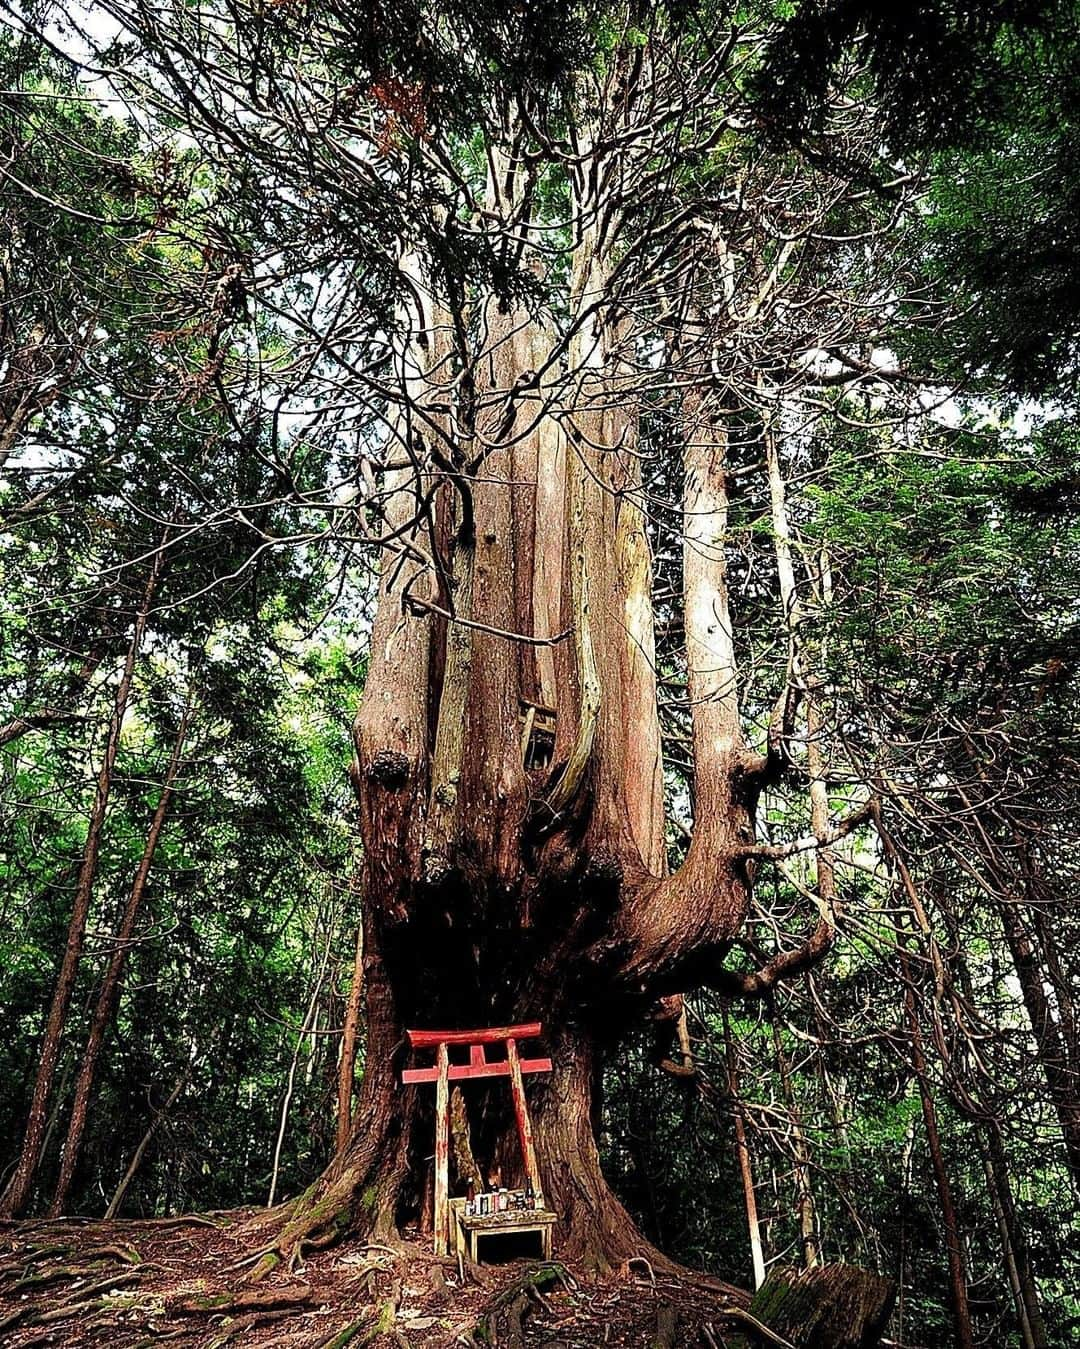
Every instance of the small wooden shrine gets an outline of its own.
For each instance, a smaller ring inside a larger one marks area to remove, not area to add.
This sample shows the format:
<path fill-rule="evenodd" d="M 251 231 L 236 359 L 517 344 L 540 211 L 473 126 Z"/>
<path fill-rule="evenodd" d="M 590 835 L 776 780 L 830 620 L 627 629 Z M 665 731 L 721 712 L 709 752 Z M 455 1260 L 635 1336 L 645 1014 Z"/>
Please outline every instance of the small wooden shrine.
<path fill-rule="evenodd" d="M 413 1050 L 435 1049 L 435 1066 L 405 1069 L 402 1074 L 403 1085 L 436 1083 L 434 1211 L 434 1248 L 437 1256 L 459 1251 L 474 1262 L 478 1259 L 480 1243 L 490 1238 L 538 1236 L 544 1257 L 550 1257 L 552 1228 L 556 1218 L 544 1202 L 523 1083 L 526 1074 L 552 1071 L 550 1057 L 521 1058 L 517 1042 L 538 1037 L 543 1029 L 540 1022 L 503 1027 L 453 1031 L 409 1030 L 405 1033 Z M 456 1081 L 489 1077 L 509 1077 L 526 1181 L 529 1201 L 480 1213 L 464 1198 L 449 1199 L 449 1144 L 450 1122 L 449 1083 Z M 450 1047 L 468 1048 L 468 1062 L 450 1062 Z M 503 1046 L 506 1058 L 488 1059 L 485 1046 Z"/>

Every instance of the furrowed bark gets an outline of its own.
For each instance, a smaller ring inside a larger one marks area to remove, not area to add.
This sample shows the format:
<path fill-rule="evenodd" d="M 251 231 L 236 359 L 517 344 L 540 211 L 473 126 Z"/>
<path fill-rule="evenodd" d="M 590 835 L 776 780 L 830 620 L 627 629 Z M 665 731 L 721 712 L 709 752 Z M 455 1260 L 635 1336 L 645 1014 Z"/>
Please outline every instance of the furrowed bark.
<path fill-rule="evenodd" d="M 486 348 L 477 372 L 477 458 L 481 460 L 473 490 L 477 524 L 473 601 L 473 615 L 484 627 L 532 636 L 532 619 L 524 580 L 531 574 L 531 533 L 515 534 L 515 498 L 522 496 L 516 471 L 525 469 L 536 434 L 522 405 L 522 386 L 539 320 L 528 312 L 490 299 L 485 310 Z M 463 790 L 470 805 L 462 844 L 469 885 L 507 895 L 516 894 L 522 881 L 521 833 L 527 810 L 527 783 L 521 748 L 519 719 L 524 659 L 516 642 L 478 629 L 472 636 L 473 658 L 463 730 L 470 746 L 485 745 L 484 753 L 469 752 L 463 764 Z"/>
<path fill-rule="evenodd" d="M 602 855 L 628 877 L 664 870 L 662 771 L 656 702 L 651 594 L 651 560 L 643 526 L 637 416 L 624 362 L 632 348 L 632 328 L 612 284 L 611 245 L 596 195 L 605 164 L 604 153 L 595 149 L 573 176 L 575 216 L 589 223 L 581 230 L 574 256 L 570 298 L 575 327 L 569 346 L 570 381 L 567 396 L 568 555 L 570 614 L 574 637 L 577 713 L 566 729 L 561 722 L 555 757 L 566 762 L 545 803 L 556 820 L 582 797 L 587 819 L 584 851 Z M 589 127 L 583 145 L 593 147 L 597 128 Z"/>
<path fill-rule="evenodd" d="M 750 878 L 740 854 L 753 838 L 760 763 L 746 745 L 739 717 L 738 684 L 728 592 L 725 549 L 728 502 L 725 473 L 726 431 L 714 398 L 701 388 L 685 395 L 683 547 L 684 613 L 694 769 L 694 833 L 682 867 L 668 879 L 644 881 L 629 902 L 620 928 L 630 950 L 626 975 L 647 987 L 662 973 L 676 982 L 710 982 L 744 917 L 749 900 Z"/>
<path fill-rule="evenodd" d="M 373 626 L 366 692 L 355 725 L 366 902 L 379 911 L 381 920 L 399 922 L 407 917 L 410 885 L 422 850 L 424 805 L 429 781 L 429 713 L 432 676 L 432 619 L 408 606 L 409 591 L 427 592 L 433 584 L 417 546 L 427 541 L 424 501 L 430 464 L 430 441 L 449 434 L 445 412 L 439 407 L 442 383 L 448 378 L 449 338 L 446 317 L 434 300 L 421 259 L 413 252 L 402 258 L 401 270 L 411 289 L 411 301 L 403 305 L 398 319 L 406 336 L 397 360 L 406 404 L 397 416 L 389 452 L 393 459 L 408 461 L 386 473 L 382 493 L 385 533 L 393 539 L 384 552 L 378 605 Z"/>
<path fill-rule="evenodd" d="M 531 511 L 528 493 L 521 499 L 523 517 L 518 535 L 532 536 L 531 607 L 535 636 L 551 638 L 565 630 L 564 597 L 564 576 L 567 563 L 565 543 L 567 523 L 567 444 L 562 422 L 554 416 L 539 416 L 557 397 L 551 374 L 540 378 L 534 402 L 526 408 L 526 414 L 539 418 L 535 436 L 535 462 L 524 466 L 527 481 L 535 482 Z M 545 707 L 556 708 L 562 692 L 570 687 L 572 646 L 566 643 L 536 648 L 532 658 L 532 683 L 526 674 L 525 687 L 536 691 L 535 701 Z M 551 337 L 538 328 L 533 331 L 529 358 L 531 370 L 542 371 L 550 357 Z"/>
<path fill-rule="evenodd" d="M 438 708 L 436 737 L 431 762 L 431 799 L 427 811 L 423 850 L 426 879 L 434 885 L 444 880 L 452 867 L 457 852 L 460 800 L 463 794 L 462 779 L 474 637 L 473 629 L 457 619 L 471 620 L 473 616 L 473 581 L 475 562 L 475 540 L 466 533 L 464 523 L 459 518 L 447 573 L 453 588 L 454 619 L 450 619 L 446 642 L 442 689 Z"/>
<path fill-rule="evenodd" d="M 749 751 L 740 723 L 726 568 L 726 430 L 705 361 L 697 362 L 680 410 L 685 445 L 687 630 L 697 797 L 694 841 L 680 873 L 667 877 L 652 605 L 652 562 L 645 522 L 637 391 L 640 332 L 618 289 L 617 216 L 603 196 L 622 163 L 609 129 L 578 126 L 571 177 L 574 225 L 566 334 L 527 296 L 479 296 L 480 312 L 466 316 L 462 296 L 431 298 L 433 269 L 414 256 L 409 265 L 420 307 L 401 325 L 408 400 L 423 412 L 431 445 L 408 442 L 415 467 L 385 481 L 388 548 L 357 735 L 357 779 L 364 844 L 366 1064 L 351 1135 L 322 1180 L 289 1208 L 272 1250 L 290 1257 L 344 1229 L 393 1234 L 400 1219 L 424 1212 L 433 1126 L 432 1093 L 400 1086 L 403 1028 L 504 1024 L 543 1017 L 554 1070 L 549 1080 L 526 1080 L 544 1192 L 558 1214 L 563 1251 L 602 1269 L 643 1250 L 641 1239 L 603 1180 L 591 1120 L 601 1046 L 661 996 L 713 975 L 746 913 L 751 879 L 749 856 L 764 758 Z M 462 1087 L 472 1166 L 518 1178 L 512 1111 L 492 1088 Z M 494 216 L 528 192 L 527 174 L 511 153 L 493 152 L 487 208 Z M 427 532 L 409 513 L 430 470 L 436 526 Z M 443 335 L 421 345 L 420 331 Z"/>
<path fill-rule="evenodd" d="M 592 444 L 602 445 L 601 415 L 587 412 L 588 399 L 597 397 L 603 382 L 603 358 L 596 316 L 588 312 L 595 306 L 602 277 L 592 255 L 599 244 L 590 231 L 577 251 L 572 291 L 579 309 L 585 310 L 570 349 L 571 366 L 578 375 L 574 417 L 567 420 L 566 504 L 569 611 L 573 640 L 576 704 L 572 716 L 559 718 L 554 755 L 563 766 L 544 798 L 545 819 L 540 823 L 547 828 L 563 825 L 563 816 L 581 792 L 597 738 L 602 696 L 594 630 L 597 598 L 594 593 L 601 585 L 602 560 L 596 557 L 592 531 L 603 508 L 603 490 L 593 477 L 601 450 L 593 449 L 583 439 L 591 433 Z"/>
<path fill-rule="evenodd" d="M 412 296 L 401 308 L 400 375 L 406 403 L 396 423 L 391 455 L 404 442 L 413 462 L 387 473 L 383 487 L 386 533 L 397 537 L 385 552 L 365 691 L 354 730 L 362 839 L 363 979 L 367 1035 L 364 1071 L 347 1146 L 340 1150 L 320 1183 L 292 1204 L 273 1244 L 283 1255 L 296 1255 L 305 1241 L 343 1233 L 352 1225 L 388 1237 L 395 1235 L 399 1194 L 407 1169 L 408 1146 L 414 1101 L 397 1093 L 404 1014 L 398 1006 L 392 969 L 403 943 L 422 867 L 426 806 L 429 792 L 433 685 L 438 672 L 433 656 L 436 627 L 430 616 L 408 605 L 410 588 L 422 594 L 436 583 L 411 545 L 427 542 L 432 531 L 422 506 L 432 450 L 444 459 L 451 440 L 446 395 L 451 348 L 449 319 L 433 295 L 424 261 L 415 253 L 405 253 L 401 266 Z"/>
<path fill-rule="evenodd" d="M 753 1331 L 749 1334 L 738 1333 L 731 1339 L 732 1349 L 741 1349 L 768 1344 L 815 1347 L 822 1349 L 869 1349 L 880 1344 L 896 1296 L 896 1287 L 884 1277 L 848 1265 L 821 1265 L 799 1272 L 776 1266 L 750 1304 L 750 1317 L 736 1317 L 736 1327 L 746 1323 Z"/>

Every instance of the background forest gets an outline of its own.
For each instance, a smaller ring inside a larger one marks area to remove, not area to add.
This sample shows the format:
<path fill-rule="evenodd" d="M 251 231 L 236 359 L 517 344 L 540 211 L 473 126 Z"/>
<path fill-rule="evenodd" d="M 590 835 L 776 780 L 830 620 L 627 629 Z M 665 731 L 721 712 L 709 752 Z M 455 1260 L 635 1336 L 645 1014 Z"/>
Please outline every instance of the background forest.
<path fill-rule="evenodd" d="M 684 225 L 711 211 L 718 295 L 736 317 L 715 371 L 737 395 L 730 416 L 725 549 L 740 666 L 758 681 L 744 713 L 762 735 L 793 660 L 814 697 L 792 757 L 841 815 L 870 783 L 888 808 L 814 851 L 814 796 L 786 778 L 767 788 L 757 814 L 764 859 L 738 955 L 747 969 L 802 922 L 827 882 L 839 896 L 830 953 L 753 1000 L 696 992 L 670 1045 L 641 1025 L 605 1057 L 599 1135 L 605 1174 L 646 1235 L 671 1255 L 752 1287 L 769 1264 L 848 1260 L 898 1280 L 895 1344 L 1064 1346 L 1080 1340 L 1080 682 L 1080 287 L 1080 30 L 1074 5 L 917 5 L 897 24 L 873 5 L 673 6 L 670 13 L 543 11 L 527 71 L 489 45 L 485 6 L 372 12 L 370 33 L 327 6 L 292 30 L 289 5 L 221 7 L 220 24 L 118 0 L 88 13 L 3 4 L 0 58 L 0 1183 L 15 1175 L 36 1110 L 40 1129 L 24 1210 L 149 1216 L 268 1203 L 310 1185 L 334 1154 L 365 1052 L 357 1030 L 359 887 L 350 730 L 364 684 L 378 563 L 380 387 L 396 299 L 391 253 L 410 212 L 440 212 L 426 119 L 442 125 L 463 202 L 486 168 L 475 107 L 515 78 L 554 85 L 691 16 L 729 33 L 739 59 L 723 77 L 724 119 L 672 168 L 669 146 L 652 147 Z M 677 866 L 693 831 L 694 776 L 678 564 L 681 525 L 662 506 L 681 473 L 660 385 L 643 413 L 670 859 Z M 441 244 L 500 292 L 523 294 L 538 279 L 463 226 Z M 375 40 L 415 52 L 410 77 L 363 78 Z M 557 255 L 567 185 L 554 173 L 536 186 Z M 355 145 L 311 114 L 325 99 L 348 109 Z M 679 254 L 649 261 L 672 291 Z"/>

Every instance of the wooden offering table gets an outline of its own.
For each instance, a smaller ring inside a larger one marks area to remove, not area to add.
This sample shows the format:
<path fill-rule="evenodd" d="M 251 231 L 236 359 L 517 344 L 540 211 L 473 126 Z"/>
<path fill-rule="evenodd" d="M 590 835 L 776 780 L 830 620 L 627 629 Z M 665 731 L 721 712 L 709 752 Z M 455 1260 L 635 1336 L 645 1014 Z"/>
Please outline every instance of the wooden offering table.
<path fill-rule="evenodd" d="M 474 1263 L 480 1263 L 480 1242 L 503 1238 L 536 1236 L 539 1240 L 539 1254 L 546 1260 L 550 1260 L 552 1253 L 552 1229 L 557 1217 L 551 1210 L 542 1209 L 512 1210 L 483 1215 L 467 1214 L 465 1198 L 450 1198 L 452 1253 L 460 1252 L 463 1257 Z"/>

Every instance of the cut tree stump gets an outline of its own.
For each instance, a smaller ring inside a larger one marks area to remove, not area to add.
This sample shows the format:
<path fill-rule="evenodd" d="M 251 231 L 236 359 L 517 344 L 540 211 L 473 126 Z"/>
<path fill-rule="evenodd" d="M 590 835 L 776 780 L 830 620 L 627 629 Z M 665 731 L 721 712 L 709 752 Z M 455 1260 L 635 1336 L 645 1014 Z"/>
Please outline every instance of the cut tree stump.
<path fill-rule="evenodd" d="M 834 1264 L 801 1271 L 774 1267 L 750 1304 L 749 1314 L 772 1333 L 772 1338 L 744 1322 L 735 1336 L 728 1338 L 732 1349 L 757 1349 L 762 1345 L 777 1345 L 777 1336 L 795 1349 L 875 1349 L 880 1343 L 894 1304 L 896 1290 L 893 1281 L 851 1265 Z"/>

